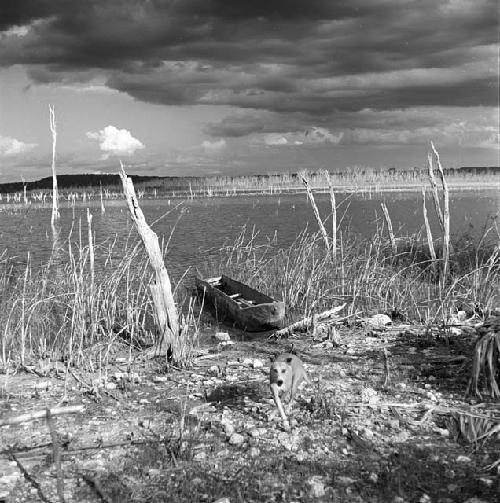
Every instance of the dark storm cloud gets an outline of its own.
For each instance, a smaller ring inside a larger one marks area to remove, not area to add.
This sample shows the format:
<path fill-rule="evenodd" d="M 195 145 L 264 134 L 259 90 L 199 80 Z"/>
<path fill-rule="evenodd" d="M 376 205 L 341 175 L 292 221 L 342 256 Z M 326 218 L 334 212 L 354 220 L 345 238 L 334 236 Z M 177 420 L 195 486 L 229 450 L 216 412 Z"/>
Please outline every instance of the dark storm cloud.
<path fill-rule="evenodd" d="M 496 1 L 463 2 L 459 1 L 349 0 L 335 2 L 330 0 L 256 0 L 245 2 L 230 0 L 124 1 L 3 0 L 0 4 L 0 66 L 27 64 L 32 79 L 39 83 L 88 81 L 97 76 L 111 87 L 146 102 L 183 105 L 200 104 L 229 105 L 284 114 L 301 113 L 314 117 L 319 124 L 324 116 L 337 111 L 356 111 L 366 108 L 389 109 L 422 105 L 495 105 L 499 102 L 496 75 L 497 9 Z M 209 125 L 208 131 L 237 135 L 265 129 L 265 125 L 255 122 L 245 128 L 238 124 Z"/>

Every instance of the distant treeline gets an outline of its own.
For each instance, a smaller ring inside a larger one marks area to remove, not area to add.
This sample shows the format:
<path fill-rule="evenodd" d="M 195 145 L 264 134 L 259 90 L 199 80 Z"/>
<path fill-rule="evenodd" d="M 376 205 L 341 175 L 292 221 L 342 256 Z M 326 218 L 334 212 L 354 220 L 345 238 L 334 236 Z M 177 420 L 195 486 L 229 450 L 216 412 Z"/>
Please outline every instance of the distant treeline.
<path fill-rule="evenodd" d="M 270 174 L 227 176 L 186 177 L 176 176 L 153 176 L 131 175 L 135 186 L 137 190 L 157 190 L 161 192 L 189 191 L 262 189 L 271 187 L 288 188 L 301 186 L 300 173 L 283 173 L 281 174 Z M 341 171 L 329 171 L 334 182 L 345 184 L 371 184 L 385 182 L 414 182 L 422 179 L 427 179 L 427 169 L 417 168 L 403 170 L 389 169 L 378 169 L 354 167 L 345 169 Z M 63 192 L 82 191 L 93 191 L 101 189 L 111 191 L 121 191 L 121 181 L 118 174 L 79 174 L 75 175 L 58 175 L 57 180 L 59 190 Z M 18 193 L 24 190 L 45 192 L 52 190 L 52 176 L 35 181 L 27 182 L 13 182 L 0 184 L 0 193 Z M 472 176 L 485 177 L 495 177 L 500 175 L 500 167 L 496 166 L 472 167 L 448 168 L 444 170 L 447 177 L 467 178 Z M 323 185 L 325 180 L 323 174 L 319 172 L 308 172 L 307 175 L 312 185 Z"/>

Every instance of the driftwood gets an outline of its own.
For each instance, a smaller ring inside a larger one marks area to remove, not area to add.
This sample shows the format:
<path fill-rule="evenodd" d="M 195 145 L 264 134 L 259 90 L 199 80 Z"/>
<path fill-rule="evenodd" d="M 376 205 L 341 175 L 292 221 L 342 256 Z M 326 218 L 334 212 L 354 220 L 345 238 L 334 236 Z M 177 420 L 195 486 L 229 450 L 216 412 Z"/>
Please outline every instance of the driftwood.
<path fill-rule="evenodd" d="M 47 417 L 47 409 L 43 409 L 45 410 L 41 410 L 16 416 L 9 417 L 0 419 L 0 426 L 20 424 L 25 422 Z M 84 405 L 75 405 L 77 406 L 57 407 L 49 409 L 50 415 L 51 416 L 63 415 L 67 414 L 80 413 L 84 411 Z"/>
<path fill-rule="evenodd" d="M 132 179 L 126 175 L 123 166 L 120 175 L 129 210 L 148 254 L 150 263 L 155 272 L 156 280 L 150 287 L 151 294 L 160 331 L 160 336 L 155 345 L 155 355 L 165 355 L 175 347 L 175 339 L 180 335 L 178 314 L 173 295 L 169 276 L 165 266 L 157 235 L 149 226 L 139 205 Z"/>
<path fill-rule="evenodd" d="M 314 324 L 318 324 L 336 321 L 336 313 L 340 312 L 346 305 L 346 302 L 340 306 L 334 308 L 312 316 L 311 317 L 307 317 L 273 333 L 270 337 L 275 338 L 285 337 L 289 335 L 294 331 L 304 331 L 311 327 Z"/>

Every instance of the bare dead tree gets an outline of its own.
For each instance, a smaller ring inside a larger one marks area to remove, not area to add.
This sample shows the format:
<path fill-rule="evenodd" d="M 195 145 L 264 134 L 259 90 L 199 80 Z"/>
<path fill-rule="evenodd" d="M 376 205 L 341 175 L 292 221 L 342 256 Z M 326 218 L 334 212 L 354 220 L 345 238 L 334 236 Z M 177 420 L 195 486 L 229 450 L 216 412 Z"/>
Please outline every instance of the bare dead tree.
<path fill-rule="evenodd" d="M 56 150 L 57 134 L 55 112 L 53 105 L 49 105 L 49 113 L 50 127 L 52 135 L 52 166 L 53 188 L 53 198 L 52 215 L 51 220 L 52 226 L 60 217 L 58 203 L 58 192 L 56 172 L 55 166 Z"/>

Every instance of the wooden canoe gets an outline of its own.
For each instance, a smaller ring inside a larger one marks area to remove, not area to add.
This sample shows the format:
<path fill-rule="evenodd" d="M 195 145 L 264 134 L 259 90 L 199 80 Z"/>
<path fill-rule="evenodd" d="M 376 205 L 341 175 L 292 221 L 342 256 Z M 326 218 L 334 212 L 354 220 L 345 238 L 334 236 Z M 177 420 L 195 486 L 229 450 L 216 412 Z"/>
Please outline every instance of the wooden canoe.
<path fill-rule="evenodd" d="M 223 275 L 219 277 L 206 279 L 196 278 L 197 293 L 204 298 L 204 302 L 212 308 L 217 318 L 222 321 L 231 322 L 235 325 L 247 331 L 261 331 L 281 326 L 285 313 L 285 306 L 283 302 L 276 300 L 240 282 Z"/>

